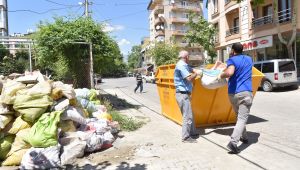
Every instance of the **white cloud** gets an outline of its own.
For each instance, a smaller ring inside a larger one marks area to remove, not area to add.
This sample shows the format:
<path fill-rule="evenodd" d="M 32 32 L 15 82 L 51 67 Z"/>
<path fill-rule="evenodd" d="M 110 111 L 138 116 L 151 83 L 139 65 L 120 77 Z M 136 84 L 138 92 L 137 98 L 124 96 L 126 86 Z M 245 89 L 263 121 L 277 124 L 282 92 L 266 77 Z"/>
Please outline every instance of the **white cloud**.
<path fill-rule="evenodd" d="M 103 31 L 106 32 L 112 32 L 124 30 L 125 27 L 121 25 L 111 25 L 107 23 L 104 25 Z"/>
<path fill-rule="evenodd" d="M 121 39 L 118 43 L 119 46 L 127 45 L 131 44 L 130 41 L 129 41 L 125 39 Z"/>

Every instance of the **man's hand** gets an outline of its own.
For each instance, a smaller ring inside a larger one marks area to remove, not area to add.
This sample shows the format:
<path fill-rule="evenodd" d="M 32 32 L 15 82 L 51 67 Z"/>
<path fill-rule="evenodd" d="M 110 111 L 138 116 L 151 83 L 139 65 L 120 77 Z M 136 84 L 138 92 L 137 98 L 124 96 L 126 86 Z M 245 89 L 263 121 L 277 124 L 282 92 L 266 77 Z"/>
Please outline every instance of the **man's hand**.
<path fill-rule="evenodd" d="M 219 74 L 217 78 L 217 81 L 219 81 L 223 78 L 222 77 L 223 72 Z"/>
<path fill-rule="evenodd" d="M 195 73 L 201 78 L 203 74 L 203 71 L 201 70 L 196 70 L 195 68 Z"/>

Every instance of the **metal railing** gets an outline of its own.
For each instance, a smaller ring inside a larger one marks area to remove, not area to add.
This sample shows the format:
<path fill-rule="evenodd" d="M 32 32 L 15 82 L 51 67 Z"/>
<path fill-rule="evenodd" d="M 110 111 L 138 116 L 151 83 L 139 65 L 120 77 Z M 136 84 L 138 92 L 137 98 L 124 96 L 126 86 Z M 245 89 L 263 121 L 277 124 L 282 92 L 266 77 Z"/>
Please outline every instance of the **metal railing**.
<path fill-rule="evenodd" d="M 219 43 L 219 35 L 220 34 L 216 33 L 213 39 L 214 41 L 214 43 Z"/>
<path fill-rule="evenodd" d="M 289 9 L 283 10 L 279 12 L 278 13 L 278 22 L 281 23 L 290 21 L 292 18 L 292 12 L 290 7 Z"/>
<path fill-rule="evenodd" d="M 259 26 L 271 23 L 273 23 L 273 15 L 268 15 L 266 16 L 252 20 L 252 26 L 253 28 Z"/>
<path fill-rule="evenodd" d="M 230 29 L 226 31 L 226 37 L 240 33 L 239 32 L 239 27 L 234 27 L 230 28 Z"/>
<path fill-rule="evenodd" d="M 274 18 L 273 14 L 272 14 L 258 18 L 252 20 L 252 26 L 253 28 L 264 25 L 276 22 L 282 23 L 290 21 L 292 18 L 292 12 L 290 8 L 288 9 L 286 9 L 278 12 L 278 21 L 275 21 Z"/>
<path fill-rule="evenodd" d="M 200 6 L 198 5 L 186 5 L 178 4 L 174 4 L 173 7 L 181 9 L 196 10 L 200 10 Z"/>

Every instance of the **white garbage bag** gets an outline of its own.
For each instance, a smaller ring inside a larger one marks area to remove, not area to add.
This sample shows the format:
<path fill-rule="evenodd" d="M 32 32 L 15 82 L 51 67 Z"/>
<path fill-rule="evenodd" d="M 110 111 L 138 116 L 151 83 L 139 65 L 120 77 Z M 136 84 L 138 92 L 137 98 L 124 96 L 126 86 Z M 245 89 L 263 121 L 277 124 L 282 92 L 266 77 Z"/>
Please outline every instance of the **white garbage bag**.
<path fill-rule="evenodd" d="M 80 124 L 86 124 L 86 120 L 85 119 L 84 114 L 81 109 L 70 106 L 69 108 L 64 111 L 61 117 L 62 120 L 72 120 Z"/>
<path fill-rule="evenodd" d="M 222 72 L 221 70 L 214 70 L 204 69 L 203 71 L 203 75 L 201 79 L 201 82 L 202 86 L 208 89 L 216 89 L 220 87 L 225 86 L 227 84 L 227 80 L 225 79 L 218 80 L 217 77 L 218 79 L 219 74 L 223 73 Z"/>
<path fill-rule="evenodd" d="M 73 164 L 75 160 L 75 158 L 79 158 L 84 156 L 84 151 L 86 147 L 86 144 L 87 142 L 83 140 L 78 137 L 76 132 L 72 132 L 71 135 L 60 139 L 60 143 L 63 145 L 62 147 L 61 162 L 62 165 Z"/>
<path fill-rule="evenodd" d="M 21 170 L 24 169 L 43 169 L 58 168 L 61 166 L 61 162 L 59 157 L 60 151 L 60 145 L 56 145 L 58 146 L 53 146 L 46 148 L 30 148 L 25 154 L 22 159 L 20 167 Z"/>

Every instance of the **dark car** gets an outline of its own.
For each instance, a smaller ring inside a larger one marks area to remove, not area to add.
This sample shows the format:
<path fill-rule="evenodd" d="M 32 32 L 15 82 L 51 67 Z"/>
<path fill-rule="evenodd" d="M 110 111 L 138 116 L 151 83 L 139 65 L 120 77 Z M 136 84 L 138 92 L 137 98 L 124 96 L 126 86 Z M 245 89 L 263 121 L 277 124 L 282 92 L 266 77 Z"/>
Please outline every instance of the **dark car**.
<path fill-rule="evenodd" d="M 134 76 L 132 72 L 128 72 L 127 76 L 128 74 L 128 77 L 133 77 Z"/>
<path fill-rule="evenodd" d="M 102 83 L 102 78 L 99 74 L 95 74 L 94 77 L 94 84 L 97 84 Z"/>

